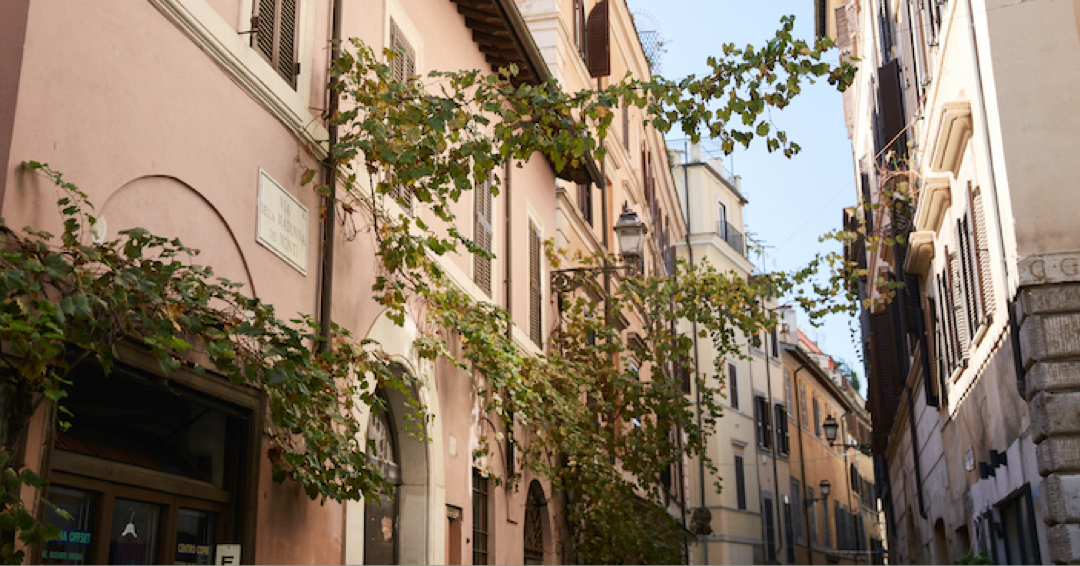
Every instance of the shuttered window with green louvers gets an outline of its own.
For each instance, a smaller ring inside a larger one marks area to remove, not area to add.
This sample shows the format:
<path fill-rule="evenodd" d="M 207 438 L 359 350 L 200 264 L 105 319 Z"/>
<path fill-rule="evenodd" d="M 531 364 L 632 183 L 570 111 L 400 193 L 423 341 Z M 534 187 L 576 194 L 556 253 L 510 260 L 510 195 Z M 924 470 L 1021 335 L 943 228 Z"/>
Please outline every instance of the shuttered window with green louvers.
<path fill-rule="evenodd" d="M 492 194 L 490 181 L 486 181 L 477 185 L 474 191 L 474 211 L 475 215 L 474 232 L 474 242 L 480 248 L 488 252 L 492 250 L 493 235 L 492 224 Z M 492 291 L 492 263 L 490 257 L 479 254 L 474 254 L 474 281 L 484 292 L 490 296 Z"/>
<path fill-rule="evenodd" d="M 542 335 L 542 296 L 541 273 L 541 239 L 540 232 L 536 225 L 530 221 L 529 226 L 529 255 L 530 277 L 530 338 L 541 348 L 543 344 Z"/>
<path fill-rule="evenodd" d="M 297 45 L 298 0 L 258 0 L 255 4 L 255 13 L 252 20 L 253 46 L 292 87 L 296 88 L 296 78 L 299 72 L 299 64 L 296 59 Z"/>

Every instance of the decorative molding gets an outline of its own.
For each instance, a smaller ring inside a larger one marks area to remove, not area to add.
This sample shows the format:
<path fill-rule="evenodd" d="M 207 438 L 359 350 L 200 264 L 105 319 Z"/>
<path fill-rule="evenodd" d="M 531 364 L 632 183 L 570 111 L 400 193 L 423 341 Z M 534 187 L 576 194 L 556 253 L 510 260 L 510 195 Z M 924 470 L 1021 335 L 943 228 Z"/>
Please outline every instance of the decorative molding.
<path fill-rule="evenodd" d="M 945 214 L 951 205 L 951 182 L 948 176 L 927 176 L 924 180 L 918 194 L 918 200 L 914 220 L 915 230 L 922 231 L 938 232 Z"/>
<path fill-rule="evenodd" d="M 309 147 L 317 159 L 322 160 L 327 156 L 328 131 L 308 113 L 307 103 L 299 93 L 287 85 L 241 38 L 234 29 L 226 23 L 203 0 L 148 0 L 156 8 L 197 46 L 207 54 L 231 80 L 290 131 L 299 142 Z M 260 62 L 267 72 L 258 72 L 257 67 Z M 297 83 L 303 88 L 306 81 L 299 80 L 307 73 L 303 73 Z"/>
<path fill-rule="evenodd" d="M 934 243 L 935 241 L 935 233 L 931 231 L 918 231 L 910 234 L 908 242 L 909 250 L 905 260 L 904 269 L 907 272 L 925 276 L 935 255 Z"/>
<path fill-rule="evenodd" d="M 1022 287 L 1026 286 L 1065 283 L 1080 282 L 1080 251 L 1030 255 L 1018 262 L 1019 284 Z"/>
<path fill-rule="evenodd" d="M 931 163 L 931 169 L 936 172 L 951 172 L 953 176 L 957 176 L 962 162 L 964 150 L 972 134 L 973 126 L 970 103 L 966 101 L 958 101 L 943 105 L 941 118 L 937 134 L 936 146 Z"/>

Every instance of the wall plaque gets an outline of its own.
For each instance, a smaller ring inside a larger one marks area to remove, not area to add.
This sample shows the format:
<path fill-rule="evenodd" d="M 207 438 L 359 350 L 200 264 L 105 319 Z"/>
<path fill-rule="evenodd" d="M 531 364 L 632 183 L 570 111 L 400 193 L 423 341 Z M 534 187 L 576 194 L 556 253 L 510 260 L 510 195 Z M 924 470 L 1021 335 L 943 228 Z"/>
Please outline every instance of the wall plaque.
<path fill-rule="evenodd" d="M 307 275 L 308 235 L 308 210 L 292 195 L 274 180 L 264 171 L 260 170 L 259 181 L 257 241 L 304 275 Z"/>

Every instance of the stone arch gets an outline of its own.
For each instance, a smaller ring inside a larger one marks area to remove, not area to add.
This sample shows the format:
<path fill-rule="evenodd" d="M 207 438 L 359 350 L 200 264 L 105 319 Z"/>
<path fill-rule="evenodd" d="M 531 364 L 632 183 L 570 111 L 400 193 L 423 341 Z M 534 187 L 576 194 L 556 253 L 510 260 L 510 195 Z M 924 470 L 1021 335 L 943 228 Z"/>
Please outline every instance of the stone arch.
<path fill-rule="evenodd" d="M 410 316 L 401 327 L 382 313 L 370 329 L 366 338 L 377 340 L 393 362 L 395 371 L 416 378 L 417 389 L 414 393 L 426 407 L 431 417 L 424 432 L 429 440 L 422 440 L 409 432 L 408 416 L 412 410 L 404 393 L 390 389 L 382 391 L 387 407 L 386 415 L 392 431 L 400 467 L 398 486 L 395 530 L 397 559 L 400 564 L 427 564 L 442 563 L 445 555 L 445 485 L 441 445 L 437 439 L 441 438 L 437 396 L 428 365 L 419 361 L 413 345 L 420 332 Z M 362 563 L 365 551 L 365 501 L 351 501 L 346 504 L 345 547 L 345 562 L 351 564 Z"/>
<path fill-rule="evenodd" d="M 212 267 L 216 275 L 244 285 L 243 291 L 253 297 L 257 296 L 250 270 L 233 230 L 216 207 L 200 192 L 177 178 L 166 176 L 153 175 L 140 177 L 128 182 L 112 193 L 99 209 L 99 217 L 104 223 L 103 237 L 113 238 L 122 230 L 139 227 L 145 228 L 155 235 L 178 239 L 186 246 L 200 250 L 200 254 L 192 259 L 193 263 Z M 145 213 L 152 209 L 152 214 Z"/>

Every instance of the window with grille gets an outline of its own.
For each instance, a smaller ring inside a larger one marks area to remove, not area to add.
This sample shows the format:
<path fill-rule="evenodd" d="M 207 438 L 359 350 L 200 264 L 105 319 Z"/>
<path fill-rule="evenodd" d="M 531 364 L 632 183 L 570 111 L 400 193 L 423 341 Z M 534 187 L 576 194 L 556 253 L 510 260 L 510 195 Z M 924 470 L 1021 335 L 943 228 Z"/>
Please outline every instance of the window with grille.
<path fill-rule="evenodd" d="M 764 533 L 767 561 L 768 565 L 777 563 L 777 553 L 776 530 L 774 515 L 774 507 L 772 498 L 765 496 L 762 502 L 762 517 L 764 524 Z"/>
<path fill-rule="evenodd" d="M 771 448 L 772 444 L 772 427 L 770 411 L 768 400 L 763 397 L 759 396 L 755 398 L 755 419 L 758 445 L 763 448 Z"/>
<path fill-rule="evenodd" d="M 292 87 L 296 88 L 296 77 L 299 72 L 299 64 L 296 59 L 297 41 L 298 0 L 256 0 L 255 5 L 255 12 L 252 19 L 252 45 Z"/>
<path fill-rule="evenodd" d="M 488 546 L 489 528 L 489 479 L 482 476 L 479 470 L 474 467 L 472 480 L 473 488 L 472 512 L 473 518 L 473 565 L 480 565 L 488 564 L 489 550 Z"/>
<path fill-rule="evenodd" d="M 493 201 L 490 181 L 486 181 L 476 186 L 474 190 L 474 241 L 477 246 L 487 252 L 492 252 L 493 238 L 492 220 L 493 214 L 492 207 Z M 492 292 L 492 257 L 474 253 L 474 281 L 484 292 L 490 296 Z"/>
<path fill-rule="evenodd" d="M 736 487 L 737 508 L 743 510 L 747 510 L 745 477 L 744 462 L 744 457 L 740 454 L 734 454 L 734 468 Z"/>
<path fill-rule="evenodd" d="M 542 330 L 542 296 L 541 273 L 541 256 L 542 256 L 540 231 L 534 223 L 529 221 L 529 256 L 530 278 L 530 316 L 529 320 L 530 336 L 537 346 L 542 347 L 543 343 Z"/>

